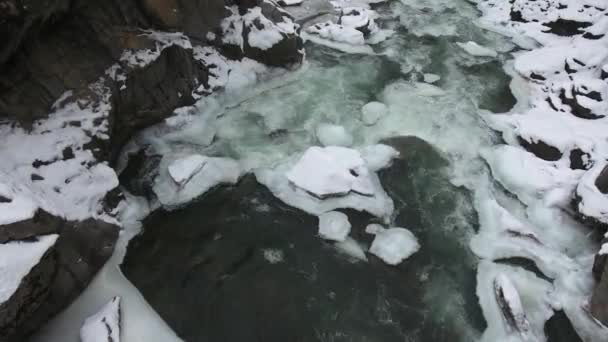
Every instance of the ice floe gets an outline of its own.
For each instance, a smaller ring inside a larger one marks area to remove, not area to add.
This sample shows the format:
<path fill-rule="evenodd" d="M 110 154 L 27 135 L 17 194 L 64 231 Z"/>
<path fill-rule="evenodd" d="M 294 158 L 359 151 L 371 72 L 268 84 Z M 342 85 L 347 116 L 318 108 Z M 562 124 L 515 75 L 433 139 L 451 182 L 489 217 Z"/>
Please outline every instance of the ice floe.
<path fill-rule="evenodd" d="M 370 253 L 375 255 L 388 264 L 393 265 L 397 265 L 415 253 L 420 249 L 420 245 L 414 235 L 408 230 L 404 228 L 395 227 L 393 228 L 389 228 L 376 233 L 375 237 L 369 250 Z"/>
<path fill-rule="evenodd" d="M 340 242 L 345 240 L 350 232 L 351 225 L 346 214 L 336 211 L 329 211 L 331 212 L 324 213 L 319 216 L 319 230 L 318 232 L 320 237 L 327 240 L 339 241 Z"/>
<path fill-rule="evenodd" d="M 323 123 L 317 127 L 316 136 L 323 146 L 337 146 L 350 147 L 353 143 L 353 137 L 346 130 L 343 126 L 331 124 Z"/>

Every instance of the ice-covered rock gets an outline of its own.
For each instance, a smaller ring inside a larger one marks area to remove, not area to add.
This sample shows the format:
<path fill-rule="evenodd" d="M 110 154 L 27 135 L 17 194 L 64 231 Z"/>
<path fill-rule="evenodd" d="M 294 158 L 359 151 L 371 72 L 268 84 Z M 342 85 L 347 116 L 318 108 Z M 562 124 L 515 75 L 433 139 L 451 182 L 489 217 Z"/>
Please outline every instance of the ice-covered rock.
<path fill-rule="evenodd" d="M 186 183 L 197 173 L 203 168 L 206 162 L 206 157 L 197 154 L 175 160 L 174 162 L 169 165 L 168 170 L 170 176 L 178 185 L 182 186 Z"/>
<path fill-rule="evenodd" d="M 576 194 L 577 198 L 576 209 L 584 218 L 594 220 L 594 223 L 604 227 L 608 227 L 608 164 L 606 161 L 599 162 L 581 177 L 580 181 L 576 189 Z"/>
<path fill-rule="evenodd" d="M 160 203 L 164 206 L 171 208 L 186 203 L 203 194 L 213 187 L 222 184 L 235 184 L 244 171 L 238 161 L 229 158 L 217 157 L 209 157 L 196 155 L 180 159 L 176 162 L 171 160 L 174 156 L 165 156 L 161 164 L 159 173 L 155 180 L 152 188 Z M 174 168 L 164 166 L 166 162 Z M 176 178 L 182 181 L 181 184 L 177 182 Z"/>
<path fill-rule="evenodd" d="M 373 101 L 364 105 L 361 109 L 362 116 L 360 117 L 365 125 L 371 126 L 375 124 L 383 117 L 387 115 L 388 111 L 388 107 L 382 102 Z"/>
<path fill-rule="evenodd" d="M 352 192 L 367 196 L 374 196 L 374 187 L 369 177 L 370 173 L 360 153 L 356 150 L 335 146 L 329 146 L 324 148 L 316 147 L 312 147 L 307 150 L 296 165 L 287 173 L 287 178 L 296 186 L 320 198 L 325 198 L 329 196 L 342 196 Z"/>
<path fill-rule="evenodd" d="M 359 7 L 346 7 L 342 9 L 340 15 L 338 19 L 338 23 L 345 26 L 354 28 L 363 33 L 365 37 L 367 37 L 374 33 L 378 31 L 378 27 L 375 22 L 373 18 L 375 16 L 375 12 L 371 10 L 365 8 Z"/>
<path fill-rule="evenodd" d="M 384 231 L 385 229 L 382 225 L 378 224 L 370 224 L 366 226 L 365 231 L 366 233 L 374 235 L 378 234 Z"/>
<path fill-rule="evenodd" d="M 497 53 L 495 50 L 482 46 L 473 41 L 469 41 L 465 43 L 459 43 L 461 42 L 456 43 L 457 45 L 469 54 L 473 56 L 482 57 L 496 57 Z"/>
<path fill-rule="evenodd" d="M 408 229 L 395 227 L 396 228 L 390 228 L 376 233 L 376 235 L 369 250 L 369 252 L 380 258 L 389 265 L 397 265 L 419 250 L 420 246 L 415 236 Z"/>
<path fill-rule="evenodd" d="M 80 331 L 80 337 L 82 342 L 120 342 L 121 338 L 120 330 L 121 330 L 120 297 L 114 297 L 111 301 L 106 304 L 96 313 L 86 319 Z"/>
<path fill-rule="evenodd" d="M 331 124 L 323 123 L 318 126 L 316 130 L 316 136 L 323 146 L 339 146 L 348 147 L 353 144 L 353 138 L 351 134 L 347 132 L 343 126 Z"/>
<path fill-rule="evenodd" d="M 345 241 L 345 240 L 350 232 L 351 225 L 346 214 L 336 211 L 332 211 L 323 214 L 319 216 L 319 236 L 324 239 L 336 241 Z"/>
<path fill-rule="evenodd" d="M 509 278 L 509 277 L 504 274 L 499 274 L 493 281 L 495 298 L 501 311 L 505 324 L 506 322 L 507 329 L 517 332 L 525 336 L 530 330 L 530 325 L 526 317 L 520 297 L 519 293 Z"/>
<path fill-rule="evenodd" d="M 330 22 L 323 23 L 317 24 L 311 26 L 306 29 L 306 32 L 312 34 L 317 35 L 321 38 L 340 43 L 344 43 L 352 45 L 364 45 L 365 41 L 364 34 L 355 28 Z"/>

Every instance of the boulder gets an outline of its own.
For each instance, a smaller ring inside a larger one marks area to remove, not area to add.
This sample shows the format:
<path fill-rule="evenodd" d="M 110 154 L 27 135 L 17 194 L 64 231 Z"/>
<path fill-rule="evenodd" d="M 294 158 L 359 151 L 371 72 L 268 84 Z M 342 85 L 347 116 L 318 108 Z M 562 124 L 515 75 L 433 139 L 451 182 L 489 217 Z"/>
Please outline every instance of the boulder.
<path fill-rule="evenodd" d="M 18 237 L 22 240 L 10 240 L 12 243 L 34 241 L 42 234 L 52 233 L 59 235 L 55 243 L 21 282 L 13 297 L 0 305 L 0 335 L 6 336 L 7 341 L 22 341 L 50 318 L 66 307 L 83 291 L 98 271 L 112 254 L 119 230 L 116 225 L 93 219 L 77 222 L 70 222 L 40 210 L 34 218 L 14 224 L 0 227 L 6 237 Z"/>
<path fill-rule="evenodd" d="M 592 315 L 606 326 L 608 326 L 608 263 L 605 262 L 605 258 L 602 258 L 604 266 L 603 267 L 601 277 L 594 290 L 591 298 L 590 305 L 590 311 Z M 598 260 L 596 257 L 596 263 Z M 594 272 L 594 276 L 597 273 Z M 594 266 L 594 270 L 595 271 L 595 264 Z"/>

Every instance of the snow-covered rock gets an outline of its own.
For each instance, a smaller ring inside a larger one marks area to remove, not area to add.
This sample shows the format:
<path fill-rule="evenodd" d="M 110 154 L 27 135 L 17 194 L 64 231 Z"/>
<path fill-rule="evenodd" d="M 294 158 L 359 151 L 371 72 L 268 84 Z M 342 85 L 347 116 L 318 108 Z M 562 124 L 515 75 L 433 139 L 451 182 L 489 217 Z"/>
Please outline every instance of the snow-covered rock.
<path fill-rule="evenodd" d="M 423 81 L 427 83 L 434 83 L 440 80 L 441 78 L 439 75 L 430 73 L 426 73 L 424 74 L 423 75 Z"/>
<path fill-rule="evenodd" d="M 56 234 L 47 235 L 41 236 L 32 241 L 16 241 L 0 244 L 0 304 L 5 302 L 10 299 L 13 294 L 19 287 L 22 281 L 40 261 L 44 255 L 55 243 L 58 237 Z"/>
<path fill-rule="evenodd" d="M 168 170 L 170 176 L 177 184 L 181 186 L 188 182 L 191 178 L 203 168 L 206 162 L 206 157 L 197 154 L 186 157 L 178 159 L 169 165 Z"/>
<path fill-rule="evenodd" d="M 365 125 L 371 126 L 375 124 L 383 117 L 387 115 L 388 111 L 388 107 L 382 102 L 373 101 L 364 105 L 361 109 L 361 115 L 362 113 L 361 119 Z"/>
<path fill-rule="evenodd" d="M 348 147 L 353 144 L 353 138 L 351 134 L 347 132 L 345 128 L 339 125 L 329 124 L 324 123 L 319 125 L 316 130 L 316 136 L 323 146 L 339 146 Z"/>
<path fill-rule="evenodd" d="M 80 331 L 80 337 L 82 342 L 120 342 L 121 338 L 121 322 L 120 305 L 121 301 L 120 297 L 114 297 L 111 301 L 106 304 L 96 313 L 86 319 Z"/>
<path fill-rule="evenodd" d="M 369 252 L 380 258 L 389 265 L 397 265 L 419 250 L 420 246 L 415 236 L 408 229 L 395 227 L 396 228 L 390 228 L 376 233 L 376 235 L 369 250 Z"/>
<path fill-rule="evenodd" d="M 370 224 L 366 226 L 365 231 L 365 232 L 369 234 L 374 235 L 378 234 L 384 231 L 385 229 L 382 225 L 378 224 Z"/>
<path fill-rule="evenodd" d="M 343 213 L 336 211 L 332 211 L 323 214 L 319 216 L 319 236 L 324 239 L 336 241 L 345 241 L 345 240 L 350 232 L 351 226 L 347 216 Z"/>

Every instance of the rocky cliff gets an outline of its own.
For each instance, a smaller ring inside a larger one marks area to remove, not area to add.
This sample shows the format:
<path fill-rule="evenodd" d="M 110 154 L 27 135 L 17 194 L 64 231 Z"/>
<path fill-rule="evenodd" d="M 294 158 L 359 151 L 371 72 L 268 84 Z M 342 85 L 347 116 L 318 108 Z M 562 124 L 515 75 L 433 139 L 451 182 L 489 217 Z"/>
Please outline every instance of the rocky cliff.
<path fill-rule="evenodd" d="M 45 1 L 2 0 L 0 6 L 0 72 L 0 191 L 0 249 L 33 246 L 46 236 L 59 236 L 54 243 L 47 245 L 23 277 L 10 284 L 0 281 L 0 291 L 4 294 L 0 308 L 0 341 L 20 341 L 68 304 L 84 289 L 111 254 L 121 226 L 115 218 L 122 196 L 113 164 L 123 144 L 137 131 L 167 118 L 176 108 L 192 105 L 200 98 L 222 87 L 221 76 L 230 73 L 217 65 L 218 55 L 235 59 L 249 58 L 272 66 L 287 67 L 300 63 L 303 55 L 299 29 L 288 14 L 271 2 L 251 0 L 121 0 L 117 1 L 49 0 Z M 271 39 L 260 39 L 260 32 L 272 32 Z"/>

